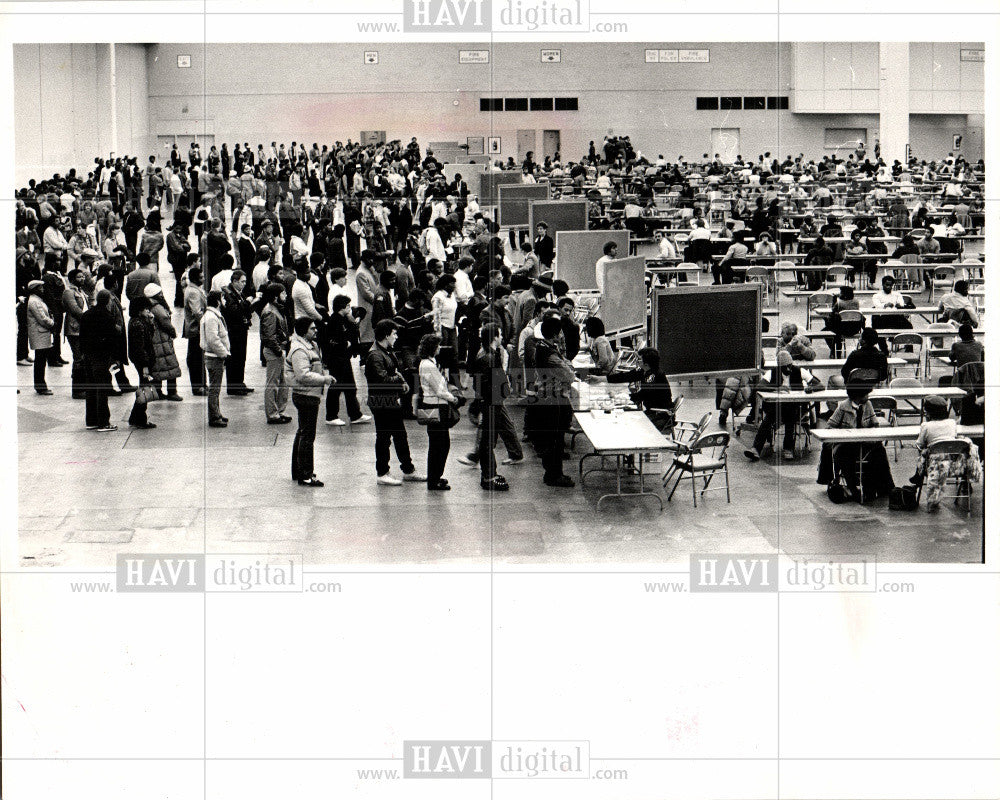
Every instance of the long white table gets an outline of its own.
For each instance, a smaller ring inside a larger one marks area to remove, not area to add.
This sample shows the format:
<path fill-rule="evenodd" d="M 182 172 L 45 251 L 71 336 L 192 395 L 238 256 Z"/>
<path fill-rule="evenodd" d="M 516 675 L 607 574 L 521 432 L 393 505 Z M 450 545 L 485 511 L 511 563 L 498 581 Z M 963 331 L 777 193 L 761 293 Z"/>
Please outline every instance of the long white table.
<path fill-rule="evenodd" d="M 586 476 L 594 472 L 614 472 L 616 476 L 616 491 L 602 495 L 598 500 L 597 507 L 606 499 L 613 497 L 654 497 L 658 501 L 661 513 L 663 508 L 662 500 L 656 492 L 644 490 L 643 454 L 671 450 L 671 444 L 656 428 L 643 412 L 614 410 L 609 413 L 600 410 L 575 412 L 575 419 L 595 450 L 581 457 L 579 465 L 581 487 L 585 484 Z M 622 478 L 625 468 L 625 456 L 637 455 L 638 491 L 622 491 Z M 601 459 L 601 467 L 584 471 L 584 462 L 593 456 Z M 604 458 L 615 457 L 615 470 L 604 469 Z"/>
<path fill-rule="evenodd" d="M 834 444 L 841 443 L 862 443 L 888 441 L 914 441 L 919 437 L 920 425 L 907 425 L 905 426 L 881 426 L 873 428 L 817 428 L 810 431 L 811 435 L 820 441 Z M 972 438 L 981 438 L 985 436 L 985 425 L 973 425 L 969 426 L 957 425 L 957 435 Z"/>
<path fill-rule="evenodd" d="M 899 400 L 922 400 L 928 397 L 937 396 L 950 400 L 963 398 L 966 393 L 962 389 L 951 387 L 924 387 L 890 388 L 886 387 L 873 389 L 868 397 L 873 398 L 887 397 Z M 847 395 L 846 389 L 827 389 L 814 392 L 806 392 L 802 390 L 778 391 L 760 391 L 759 396 L 762 401 L 769 402 L 811 402 L 840 401 L 846 399 Z"/>
<path fill-rule="evenodd" d="M 841 368 L 846 364 L 846 358 L 817 358 L 811 361 L 798 359 L 793 360 L 793 364 L 800 367 L 808 369 L 818 369 Z M 905 366 L 907 362 L 903 359 L 898 357 L 890 357 L 887 359 L 889 367 Z M 765 369 L 773 369 L 777 367 L 777 363 L 775 358 L 770 358 L 765 361 Z"/>

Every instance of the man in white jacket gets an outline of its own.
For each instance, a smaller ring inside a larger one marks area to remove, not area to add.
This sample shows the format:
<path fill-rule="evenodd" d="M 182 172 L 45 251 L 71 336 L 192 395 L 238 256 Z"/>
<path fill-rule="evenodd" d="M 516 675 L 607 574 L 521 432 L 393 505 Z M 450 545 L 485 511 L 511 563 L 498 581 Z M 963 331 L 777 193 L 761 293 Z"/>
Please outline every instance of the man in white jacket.
<path fill-rule="evenodd" d="M 208 400 L 209 426 L 219 428 L 227 427 L 228 419 L 222 415 L 220 405 L 220 396 L 226 360 L 231 352 L 227 325 L 221 313 L 221 292 L 214 290 L 208 294 L 206 311 L 199 324 L 200 341 L 204 352 L 204 360 L 209 381 Z"/>

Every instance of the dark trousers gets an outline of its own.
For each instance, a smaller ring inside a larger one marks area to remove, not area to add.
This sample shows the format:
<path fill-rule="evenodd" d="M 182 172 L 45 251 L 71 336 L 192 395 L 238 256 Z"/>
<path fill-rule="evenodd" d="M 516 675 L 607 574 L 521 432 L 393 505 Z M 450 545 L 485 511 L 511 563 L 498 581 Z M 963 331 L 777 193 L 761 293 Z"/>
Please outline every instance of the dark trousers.
<path fill-rule="evenodd" d="M 765 444 L 769 443 L 779 416 L 781 421 L 784 426 L 783 449 L 791 451 L 794 447 L 795 431 L 796 425 L 802 413 L 802 405 L 795 403 L 763 403 L 762 418 L 756 435 L 753 444 L 754 449 L 760 454 Z"/>
<path fill-rule="evenodd" d="M 77 397 L 83 393 L 82 383 L 84 379 L 84 367 L 80 348 L 78 335 L 66 336 L 72 353 L 73 359 L 71 370 L 71 389 L 73 397 Z"/>
<path fill-rule="evenodd" d="M 204 390 L 206 385 L 206 374 L 204 362 L 204 357 L 200 342 L 200 331 L 196 330 L 193 335 L 187 339 L 187 344 L 186 363 L 190 378 L 191 384 L 193 390 Z"/>
<path fill-rule="evenodd" d="M 572 413 L 568 403 L 556 403 L 551 400 L 537 406 L 535 415 L 538 426 L 534 433 L 539 449 L 544 470 L 544 481 L 550 481 L 563 477 L 562 460 L 564 433 L 569 427 Z"/>
<path fill-rule="evenodd" d="M 502 440 L 510 457 L 516 459 L 523 458 L 523 453 L 514 424 L 505 406 L 486 406 L 481 417 L 481 427 L 477 432 L 476 447 L 470 458 L 480 463 L 482 480 L 491 480 L 496 474 L 496 465 L 494 451 L 498 437 Z"/>
<path fill-rule="evenodd" d="M 292 401 L 298 413 L 298 427 L 293 444 L 292 455 L 292 478 L 296 480 L 308 480 L 314 473 L 314 445 L 320 401 L 319 397 L 300 394 L 292 392 Z"/>
<path fill-rule="evenodd" d="M 408 474 L 414 472 L 414 467 L 408 445 L 408 440 L 401 408 L 377 410 L 372 409 L 376 434 L 375 450 L 376 454 L 376 470 L 378 477 L 389 473 L 390 441 L 393 445 L 403 473 Z"/>
<path fill-rule="evenodd" d="M 326 420 L 334 420 L 339 416 L 340 406 L 340 395 L 343 394 L 348 417 L 353 421 L 361 417 L 362 413 L 359 405 L 351 360 L 347 358 L 330 358 L 328 366 L 335 383 L 329 387 L 326 403 Z"/>
<path fill-rule="evenodd" d="M 17 329 L 16 350 L 16 357 L 18 361 L 24 360 L 29 357 L 29 353 L 27 327 L 27 306 L 25 302 L 20 302 L 16 308 Z"/>
<path fill-rule="evenodd" d="M 46 366 L 48 362 L 51 348 L 39 349 L 34 351 L 33 375 L 34 381 L 34 387 L 36 390 L 43 390 L 47 389 L 45 377 Z"/>
<path fill-rule="evenodd" d="M 428 485 L 432 485 L 442 478 L 450 449 L 450 430 L 446 427 L 432 424 L 427 426 L 428 442 L 427 465 L 427 477 Z"/>
<path fill-rule="evenodd" d="M 148 424 L 147 408 L 148 404 L 142 397 L 142 391 L 137 391 L 128 421 L 130 425 L 141 427 Z M 139 388 L 148 384 L 140 375 L 139 384 Z"/>
<path fill-rule="evenodd" d="M 220 405 L 220 400 L 225 360 L 214 356 L 209 356 L 204 358 L 208 379 L 208 414 L 209 422 L 223 420 Z"/>
<path fill-rule="evenodd" d="M 85 386 L 86 400 L 85 418 L 87 426 L 94 426 L 103 427 L 110 424 L 110 411 L 108 401 L 109 393 L 111 389 L 111 379 L 107 364 L 87 364 L 86 369 L 86 382 Z"/>
<path fill-rule="evenodd" d="M 174 306 L 180 308 L 184 307 L 184 292 L 182 286 L 182 280 L 185 269 L 185 265 L 172 264 L 172 269 L 175 279 L 175 285 Z"/>
<path fill-rule="evenodd" d="M 61 347 L 61 337 L 60 333 L 63 326 L 64 312 L 60 311 L 52 313 L 54 322 L 52 327 L 53 335 L 53 346 L 50 348 L 48 357 L 50 365 L 56 365 L 62 360 Z"/>
<path fill-rule="evenodd" d="M 247 349 L 247 330 L 233 327 L 229 329 L 231 353 L 226 362 L 226 374 L 227 390 L 231 391 L 244 386 Z"/>

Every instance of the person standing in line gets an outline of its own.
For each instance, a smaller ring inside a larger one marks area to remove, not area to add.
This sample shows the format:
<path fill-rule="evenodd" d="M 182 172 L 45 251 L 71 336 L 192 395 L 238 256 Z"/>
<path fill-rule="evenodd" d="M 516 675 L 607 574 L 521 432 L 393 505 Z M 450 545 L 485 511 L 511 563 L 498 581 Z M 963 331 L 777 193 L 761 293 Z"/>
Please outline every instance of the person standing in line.
<path fill-rule="evenodd" d="M 460 399 L 449 391 L 448 384 L 434 360 L 441 343 L 441 337 L 430 333 L 424 336 L 419 343 L 417 355 L 419 359 L 418 373 L 421 395 L 421 408 L 438 408 L 440 417 L 439 422 L 432 422 L 426 425 L 428 437 L 427 470 L 427 490 L 447 491 L 451 488 L 448 482 L 443 476 L 450 447 L 450 426 L 446 418 L 452 411 L 451 406 L 459 407 Z"/>
<path fill-rule="evenodd" d="M 372 421 L 372 416 L 362 413 L 357 397 L 357 393 L 352 363 L 352 357 L 358 353 L 358 327 L 350 299 L 346 294 L 339 294 L 333 298 L 331 314 L 327 322 L 325 347 L 323 349 L 326 363 L 335 381 L 328 393 L 326 405 L 326 425 L 343 426 L 347 424 L 339 418 L 340 404 L 340 395 L 343 394 L 346 408 L 351 424 L 364 424 Z"/>
<path fill-rule="evenodd" d="M 252 393 L 254 389 L 245 385 L 245 372 L 247 351 L 248 333 L 251 324 L 253 311 L 251 304 L 244 295 L 246 283 L 246 274 L 241 270 L 233 270 L 229 284 L 221 290 L 222 304 L 221 309 L 225 319 L 230 339 L 230 355 L 226 365 L 227 391 L 228 395 L 246 395 Z"/>
<path fill-rule="evenodd" d="M 40 280 L 31 280 L 27 286 L 28 295 L 26 310 L 28 341 L 30 348 L 34 353 L 34 390 L 41 395 L 51 395 L 54 393 L 46 386 L 45 371 L 53 345 L 53 332 L 55 321 L 43 297 L 46 285 Z"/>
<path fill-rule="evenodd" d="M 202 286 L 202 270 L 195 265 L 187 272 L 187 285 L 184 291 L 184 313 L 183 334 L 187 342 L 186 362 L 194 396 L 204 396 L 206 383 L 205 368 L 200 336 L 200 323 L 207 307 L 207 296 Z"/>
<path fill-rule="evenodd" d="M 130 426 L 140 429 L 153 429 L 157 427 L 154 423 L 149 422 L 147 414 L 148 400 L 142 389 L 151 385 L 150 374 L 155 362 L 155 351 L 153 342 L 154 324 L 153 314 L 148 302 L 143 296 L 129 305 L 130 319 L 128 326 L 128 354 L 139 375 L 139 384 L 132 410 L 128 421 Z"/>
<path fill-rule="evenodd" d="M 266 379 L 264 395 L 264 408 L 268 424 L 288 424 L 292 418 L 283 414 L 287 405 L 289 392 L 285 381 L 284 364 L 289 342 L 288 322 L 284 312 L 285 302 L 285 287 L 279 283 L 269 282 L 263 287 L 262 294 L 265 305 L 260 314 L 261 349 L 266 369 Z"/>
<path fill-rule="evenodd" d="M 407 381 L 400 371 L 398 360 L 392 351 L 398 335 L 398 325 L 390 320 L 383 320 L 374 329 L 375 342 L 368 353 L 365 362 L 365 376 L 368 383 L 368 404 L 374 418 L 376 433 L 375 443 L 377 483 L 381 485 L 398 486 L 404 481 L 420 482 L 426 480 L 426 476 L 417 473 L 411 458 L 400 399 L 408 393 Z M 389 464 L 389 449 L 391 441 L 394 445 L 403 475 L 402 481 L 391 475 Z"/>
<path fill-rule="evenodd" d="M 86 366 L 86 429 L 108 432 L 117 430 L 117 426 L 111 424 L 108 400 L 112 387 L 109 369 L 113 361 L 113 351 L 115 335 L 115 326 L 109 308 L 111 297 L 107 290 L 102 290 L 97 293 L 96 305 L 84 314 L 80 323 L 80 350 Z"/>
<path fill-rule="evenodd" d="M 535 351 L 537 406 L 536 430 L 535 434 L 544 469 L 544 484 L 556 487 L 573 487 L 575 482 L 563 473 L 562 458 L 565 431 L 569 428 L 572 412 L 569 400 L 569 387 L 576 378 L 571 364 L 559 353 L 558 340 L 562 327 L 559 318 L 544 317 L 539 325 L 542 339 L 537 342 Z"/>
<path fill-rule="evenodd" d="M 296 320 L 285 361 L 286 371 L 286 381 L 292 388 L 292 401 L 298 412 L 298 428 L 293 444 L 291 469 L 293 478 L 300 486 L 321 487 L 325 484 L 314 474 L 314 444 L 319 408 L 324 388 L 330 386 L 334 379 L 323 371 L 322 360 L 317 343 L 317 323 L 313 320 L 305 317 Z"/>
<path fill-rule="evenodd" d="M 79 344 L 79 328 L 82 317 L 89 307 L 87 296 L 83 289 L 86 273 L 80 269 L 73 269 L 68 276 L 68 287 L 63 291 L 62 304 L 65 314 L 64 330 L 66 339 L 69 344 L 73 357 L 73 362 L 71 374 L 71 389 L 73 399 L 82 399 L 86 397 L 82 384 L 83 364 Z"/>
<path fill-rule="evenodd" d="M 199 334 L 208 380 L 208 427 L 226 428 L 229 420 L 222 415 L 220 405 L 221 388 L 226 361 L 230 354 L 230 345 L 227 326 L 220 308 L 222 299 L 221 292 L 213 291 L 207 294 L 207 306 L 199 324 Z"/>
<path fill-rule="evenodd" d="M 497 474 L 494 450 L 498 436 L 502 434 L 509 449 L 509 456 L 505 463 L 516 464 L 524 459 L 513 424 L 504 405 L 504 400 L 511 393 L 504 366 L 506 352 L 503 348 L 502 335 L 499 325 L 487 322 L 480 331 L 481 350 L 475 362 L 475 373 L 479 379 L 477 389 L 480 402 L 481 424 L 479 435 L 479 456 L 482 490 L 506 491 L 510 488 L 504 476 Z"/>
<path fill-rule="evenodd" d="M 176 331 L 172 323 L 171 313 L 159 285 L 151 282 L 142 291 L 152 311 L 154 319 L 153 341 L 155 354 L 154 364 L 151 374 L 154 384 L 160 387 L 162 399 L 178 402 L 184 399 L 177 393 L 177 381 L 181 373 L 174 346 Z M 167 388 L 166 393 L 162 393 L 162 383 L 165 379 Z"/>

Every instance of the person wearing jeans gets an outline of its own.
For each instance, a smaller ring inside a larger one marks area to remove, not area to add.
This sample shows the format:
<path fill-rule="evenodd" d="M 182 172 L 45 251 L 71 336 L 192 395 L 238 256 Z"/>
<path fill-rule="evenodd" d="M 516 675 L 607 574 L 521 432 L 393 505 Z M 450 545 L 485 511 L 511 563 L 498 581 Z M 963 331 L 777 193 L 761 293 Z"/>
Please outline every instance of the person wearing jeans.
<path fill-rule="evenodd" d="M 285 354 L 289 344 L 288 324 L 284 311 L 286 297 L 285 286 L 276 282 L 268 282 L 261 288 L 265 306 L 260 314 L 261 350 L 266 366 L 266 381 L 264 395 L 264 408 L 268 424 L 286 424 L 292 419 L 284 414 L 287 405 L 289 392 L 285 380 Z"/>
<path fill-rule="evenodd" d="M 365 363 L 365 374 L 368 385 L 369 407 L 373 414 L 376 433 L 375 443 L 377 483 L 381 485 L 401 485 L 403 481 L 425 481 L 426 477 L 416 472 L 409 449 L 400 398 L 406 395 L 408 387 L 406 380 L 399 370 L 399 362 L 392 351 L 398 335 L 398 325 L 390 320 L 381 320 L 374 328 L 375 342 L 368 354 Z M 389 465 L 390 442 L 394 445 L 403 475 L 402 481 L 391 475 Z"/>
<path fill-rule="evenodd" d="M 28 297 L 26 305 L 26 315 L 29 346 L 34 353 L 34 387 L 37 393 L 44 395 L 52 395 L 47 386 L 45 378 L 46 365 L 49 359 L 53 341 L 54 318 L 43 298 L 44 284 L 41 280 L 32 280 L 27 284 Z"/>
<path fill-rule="evenodd" d="M 442 337 L 429 333 L 420 340 L 417 354 L 419 359 L 418 376 L 420 384 L 422 408 L 438 407 L 443 418 L 449 413 L 449 405 L 456 405 L 460 400 L 448 390 L 448 384 L 434 360 L 440 347 Z M 449 426 L 441 422 L 426 425 L 428 437 L 427 472 L 427 490 L 450 490 L 450 485 L 443 477 L 450 446 Z"/>
<path fill-rule="evenodd" d="M 302 486 L 321 487 L 325 484 L 314 475 L 314 445 L 318 414 L 324 388 L 333 384 L 333 378 L 324 372 L 322 360 L 317 344 L 317 326 L 315 321 L 307 317 L 296 319 L 285 362 L 286 368 L 286 381 L 292 388 L 292 401 L 298 412 L 298 429 L 293 443 L 291 463 L 292 479 Z"/>
<path fill-rule="evenodd" d="M 209 383 L 208 396 L 208 426 L 213 427 L 227 427 L 228 419 L 222 415 L 220 405 L 220 395 L 226 360 L 230 353 L 230 347 L 227 327 L 220 310 L 221 302 L 221 291 L 212 291 L 207 296 L 207 307 L 199 326 L 200 339 Z"/>
<path fill-rule="evenodd" d="M 200 323 L 207 306 L 207 296 L 201 285 L 202 281 L 202 270 L 195 265 L 187 272 L 187 286 L 184 290 L 183 297 L 184 316 L 183 334 L 187 341 L 186 362 L 192 387 L 192 393 L 196 396 L 205 395 L 205 367 L 200 335 Z"/>
<path fill-rule="evenodd" d="M 358 342 L 358 326 L 354 318 L 350 298 L 342 294 L 333 298 L 331 315 L 327 322 L 326 329 L 325 361 L 335 382 L 328 392 L 326 404 L 326 425 L 345 426 L 345 422 L 339 418 L 340 404 L 340 395 L 343 394 L 349 420 L 353 424 L 369 423 L 373 417 L 362 413 L 357 397 L 357 392 L 351 358 Z"/>

